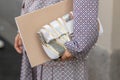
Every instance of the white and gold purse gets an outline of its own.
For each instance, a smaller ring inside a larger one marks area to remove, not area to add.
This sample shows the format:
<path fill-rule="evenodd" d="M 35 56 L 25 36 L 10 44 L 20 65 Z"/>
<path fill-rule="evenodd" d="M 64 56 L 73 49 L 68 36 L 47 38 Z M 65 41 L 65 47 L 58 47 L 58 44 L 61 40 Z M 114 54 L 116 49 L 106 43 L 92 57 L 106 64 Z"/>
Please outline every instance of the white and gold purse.
<path fill-rule="evenodd" d="M 70 13 L 63 16 L 64 17 L 58 18 L 58 19 L 51 22 L 47 25 L 45 25 L 41 28 L 43 29 L 40 29 L 38 33 L 41 41 L 42 41 L 42 45 L 43 49 L 48 56 L 49 58 L 53 59 L 57 59 L 62 56 L 65 51 L 66 47 L 64 45 L 65 42 L 70 41 L 73 35 L 72 36 L 73 32 L 73 14 L 71 11 Z M 99 34 L 103 33 L 104 32 L 100 32 L 103 31 L 102 26 L 99 19 L 98 18 L 99 26 Z"/>

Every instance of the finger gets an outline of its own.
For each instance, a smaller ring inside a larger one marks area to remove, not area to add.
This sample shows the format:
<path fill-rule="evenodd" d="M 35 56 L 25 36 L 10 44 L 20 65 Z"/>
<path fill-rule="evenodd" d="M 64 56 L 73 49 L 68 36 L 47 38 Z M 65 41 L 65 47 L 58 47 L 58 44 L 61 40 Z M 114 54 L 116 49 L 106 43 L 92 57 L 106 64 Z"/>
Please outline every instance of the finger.
<path fill-rule="evenodd" d="M 21 54 L 23 50 L 22 46 L 19 46 L 19 53 Z"/>
<path fill-rule="evenodd" d="M 22 43 L 21 38 L 19 38 L 18 43 L 19 53 L 23 53 L 22 52 L 23 47 L 22 49 Z"/>
<path fill-rule="evenodd" d="M 22 51 L 22 46 L 23 46 L 21 38 L 19 40 L 19 47 Z"/>
<path fill-rule="evenodd" d="M 18 43 L 19 46 L 22 46 L 22 42 L 21 38 L 19 38 Z"/>
<path fill-rule="evenodd" d="M 19 47 L 19 37 L 18 39 L 19 35 L 17 35 L 15 39 L 15 45 L 14 43 L 15 48 L 18 53 L 21 53 L 21 51 Z"/>
<path fill-rule="evenodd" d="M 65 58 L 64 54 L 61 58 L 61 59 L 63 62 Z"/>
<path fill-rule="evenodd" d="M 18 35 L 16 35 L 14 43 L 14 48 L 16 49 L 18 45 L 17 46 L 18 41 L 17 43 L 18 39 Z"/>
<path fill-rule="evenodd" d="M 61 57 L 62 61 L 63 61 L 67 60 L 67 58 L 65 54 Z"/>
<path fill-rule="evenodd" d="M 14 46 L 17 52 L 18 52 L 18 37 L 16 35 Z"/>
<path fill-rule="evenodd" d="M 67 55 L 65 54 L 61 57 L 62 61 L 69 60 L 74 56 L 70 55 Z"/>
<path fill-rule="evenodd" d="M 67 51 L 65 51 L 65 52 L 61 58 L 62 60 L 63 61 L 67 59 L 66 53 L 67 55 Z"/>

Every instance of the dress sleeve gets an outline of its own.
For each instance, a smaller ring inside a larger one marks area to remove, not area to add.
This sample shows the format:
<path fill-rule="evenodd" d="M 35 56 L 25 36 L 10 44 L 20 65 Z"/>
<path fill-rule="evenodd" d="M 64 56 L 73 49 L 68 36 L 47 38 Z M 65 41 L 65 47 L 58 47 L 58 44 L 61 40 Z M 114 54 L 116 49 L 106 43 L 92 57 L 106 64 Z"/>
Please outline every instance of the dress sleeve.
<path fill-rule="evenodd" d="M 74 56 L 78 58 L 79 58 L 79 55 L 86 54 L 88 53 L 93 46 L 97 41 L 99 33 L 98 28 L 98 24 L 97 20 L 98 16 L 98 0 L 72 0 L 74 1 L 73 4 L 73 12 L 74 20 L 73 27 L 74 25 L 73 30 L 73 36 L 74 36 L 71 41 L 66 42 L 65 45 L 70 53 Z"/>

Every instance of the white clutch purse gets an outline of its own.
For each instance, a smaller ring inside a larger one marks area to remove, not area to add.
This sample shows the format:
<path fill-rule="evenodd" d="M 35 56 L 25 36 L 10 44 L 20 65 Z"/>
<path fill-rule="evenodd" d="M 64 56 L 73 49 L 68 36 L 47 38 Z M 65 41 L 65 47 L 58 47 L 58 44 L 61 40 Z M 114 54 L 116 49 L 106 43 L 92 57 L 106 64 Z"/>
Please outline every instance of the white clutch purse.
<path fill-rule="evenodd" d="M 63 16 L 64 17 L 58 18 L 59 19 L 53 21 L 48 24 L 43 26 L 42 29 L 41 28 L 38 32 L 40 39 L 41 40 L 43 49 L 48 56 L 49 58 L 53 59 L 57 59 L 62 56 L 65 51 L 66 47 L 65 48 L 64 43 L 71 40 L 72 36 L 71 36 L 73 33 L 73 14 L 71 11 L 70 13 Z M 100 20 L 98 20 L 99 22 L 99 32 L 100 30 L 99 34 L 101 34 L 103 31 L 102 24 L 101 26 Z"/>

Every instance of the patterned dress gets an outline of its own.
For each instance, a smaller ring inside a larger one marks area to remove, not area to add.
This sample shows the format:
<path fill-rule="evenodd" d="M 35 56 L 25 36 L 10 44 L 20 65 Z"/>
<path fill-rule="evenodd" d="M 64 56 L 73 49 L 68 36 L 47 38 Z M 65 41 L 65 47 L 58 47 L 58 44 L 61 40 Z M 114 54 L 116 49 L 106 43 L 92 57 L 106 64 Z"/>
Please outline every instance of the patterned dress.
<path fill-rule="evenodd" d="M 22 61 L 21 74 L 20 80 L 88 80 L 87 68 L 86 61 L 88 53 L 92 47 L 93 46 L 94 46 L 98 38 L 98 25 L 97 21 L 98 13 L 98 0 L 73 0 L 74 25 L 74 32 L 73 34 L 74 36 L 71 41 L 65 43 L 65 45 L 70 52 L 75 58 L 73 58 L 67 61 L 50 61 L 42 65 L 37 66 L 33 68 L 31 68 L 29 61 L 26 55 L 25 48 L 23 51 Z M 39 9 L 47 6 L 58 2 L 63 0 L 23 0 L 22 13 L 23 14 Z"/>

